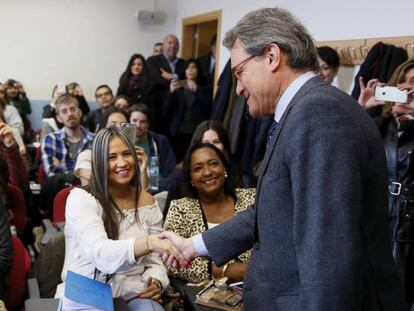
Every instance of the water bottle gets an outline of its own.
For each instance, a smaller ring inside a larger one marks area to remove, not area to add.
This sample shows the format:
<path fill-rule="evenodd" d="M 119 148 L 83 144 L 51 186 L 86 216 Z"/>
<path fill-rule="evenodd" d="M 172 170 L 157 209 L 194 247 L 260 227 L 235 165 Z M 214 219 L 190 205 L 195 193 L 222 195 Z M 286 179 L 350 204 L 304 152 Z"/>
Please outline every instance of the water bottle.
<path fill-rule="evenodd" d="M 159 189 L 159 161 L 157 156 L 151 156 L 150 165 L 149 164 L 150 183 L 150 190 L 154 191 L 158 191 Z"/>

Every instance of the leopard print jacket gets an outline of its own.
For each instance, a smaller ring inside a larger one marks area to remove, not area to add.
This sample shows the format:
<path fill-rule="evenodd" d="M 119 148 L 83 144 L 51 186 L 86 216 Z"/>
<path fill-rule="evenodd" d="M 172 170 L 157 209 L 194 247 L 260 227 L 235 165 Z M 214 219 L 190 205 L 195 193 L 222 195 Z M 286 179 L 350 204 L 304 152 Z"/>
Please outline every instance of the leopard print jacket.
<path fill-rule="evenodd" d="M 186 198 L 171 201 L 170 207 L 164 225 L 164 230 L 171 231 L 185 238 L 187 238 L 207 230 L 203 221 L 203 214 L 198 199 Z M 211 264 L 212 262 L 210 258 L 202 257 L 198 257 L 192 263 L 192 267 L 188 269 L 178 270 L 168 266 L 169 276 L 178 277 L 184 280 L 197 283 L 212 278 Z M 237 214 L 253 204 L 255 200 L 255 189 L 250 188 L 248 189 L 236 189 L 237 200 L 235 206 L 235 214 Z M 233 260 L 228 263 L 241 262 L 249 262 L 251 250 L 249 250 L 240 255 L 234 260 Z"/>

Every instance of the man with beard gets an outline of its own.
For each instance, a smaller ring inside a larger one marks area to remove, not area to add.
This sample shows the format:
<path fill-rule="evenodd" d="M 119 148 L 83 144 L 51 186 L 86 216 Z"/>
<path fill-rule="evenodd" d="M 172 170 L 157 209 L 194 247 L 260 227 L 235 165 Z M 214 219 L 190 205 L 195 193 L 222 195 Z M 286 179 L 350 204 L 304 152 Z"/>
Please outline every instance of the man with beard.
<path fill-rule="evenodd" d="M 56 102 L 56 112 L 57 120 L 63 124 L 63 128 L 46 136 L 42 144 L 42 160 L 46 174 L 50 177 L 58 173 L 63 173 L 65 174 L 73 172 L 77 156 L 80 152 L 88 148 L 93 139 L 93 135 L 80 125 L 82 114 L 77 101 L 75 98 L 69 95 L 61 95 Z"/>

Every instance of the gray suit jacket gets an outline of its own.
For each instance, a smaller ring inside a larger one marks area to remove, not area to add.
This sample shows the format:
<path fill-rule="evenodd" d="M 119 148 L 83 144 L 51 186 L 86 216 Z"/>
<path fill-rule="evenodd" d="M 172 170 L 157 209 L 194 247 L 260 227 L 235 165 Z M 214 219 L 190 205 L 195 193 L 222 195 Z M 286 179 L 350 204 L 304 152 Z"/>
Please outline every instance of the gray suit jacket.
<path fill-rule="evenodd" d="M 387 199 L 386 166 L 383 146 L 378 131 L 370 118 L 350 96 L 314 77 L 307 82 L 294 97 L 280 120 L 263 162 L 263 172 L 259 178 L 255 205 L 227 222 L 203 234 L 203 239 L 214 261 L 220 265 L 253 246 L 253 251 L 245 282 L 245 310 L 304 310 L 308 311 L 341 310 L 407 310 L 399 276 L 393 261 L 387 222 Z"/>

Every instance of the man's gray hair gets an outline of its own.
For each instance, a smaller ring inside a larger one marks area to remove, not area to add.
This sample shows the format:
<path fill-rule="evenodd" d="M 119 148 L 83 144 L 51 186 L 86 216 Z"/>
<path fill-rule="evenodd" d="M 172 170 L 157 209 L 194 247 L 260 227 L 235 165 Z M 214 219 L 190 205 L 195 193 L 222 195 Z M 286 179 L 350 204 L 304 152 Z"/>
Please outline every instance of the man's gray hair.
<path fill-rule="evenodd" d="M 289 12 L 280 8 L 263 8 L 251 12 L 246 15 L 231 29 L 226 33 L 222 44 L 230 50 L 238 38 L 242 46 L 248 54 L 259 56 L 263 55 L 265 47 L 274 42 L 287 55 L 290 68 L 310 68 L 316 70 L 318 67 L 317 63 L 316 50 L 313 39 L 304 26 Z"/>

